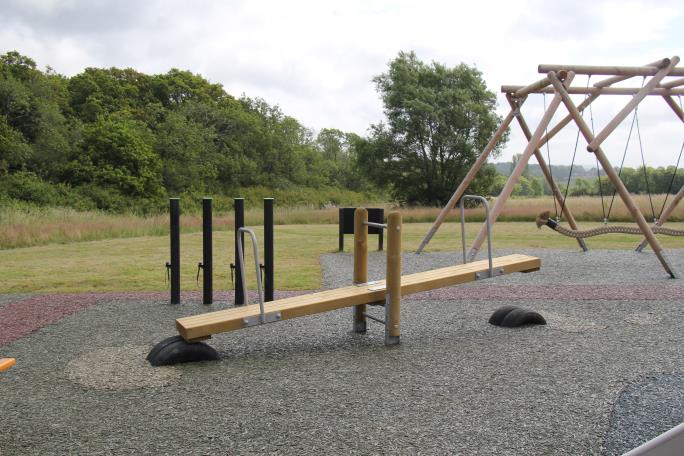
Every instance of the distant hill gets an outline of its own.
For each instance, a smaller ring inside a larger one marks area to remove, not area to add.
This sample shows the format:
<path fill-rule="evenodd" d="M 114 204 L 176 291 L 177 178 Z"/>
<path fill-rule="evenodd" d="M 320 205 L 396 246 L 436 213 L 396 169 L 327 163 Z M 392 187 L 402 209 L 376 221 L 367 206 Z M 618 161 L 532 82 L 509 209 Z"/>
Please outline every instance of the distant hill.
<path fill-rule="evenodd" d="M 594 167 L 588 169 L 581 165 L 575 164 L 572 170 L 572 180 L 579 177 L 592 179 L 597 177 L 597 169 Z M 566 165 L 551 165 L 551 171 L 555 181 L 567 180 L 570 171 L 570 166 Z M 513 162 L 502 162 L 493 164 L 498 173 L 508 176 L 511 174 Z M 529 164 L 529 175 L 532 177 L 544 177 L 540 165 L 536 164 Z"/>

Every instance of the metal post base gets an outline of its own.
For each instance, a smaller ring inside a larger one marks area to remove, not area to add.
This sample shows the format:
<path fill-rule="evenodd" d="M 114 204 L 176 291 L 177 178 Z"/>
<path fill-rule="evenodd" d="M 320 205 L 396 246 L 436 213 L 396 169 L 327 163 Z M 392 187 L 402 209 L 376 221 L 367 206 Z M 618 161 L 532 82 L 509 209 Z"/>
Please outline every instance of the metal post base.
<path fill-rule="evenodd" d="M 391 336 L 386 334 L 385 337 L 385 345 L 387 346 L 396 345 L 400 344 L 400 336 Z"/>
<path fill-rule="evenodd" d="M 365 321 L 354 321 L 353 326 L 353 332 L 356 333 L 366 333 L 367 331 L 367 322 Z"/>

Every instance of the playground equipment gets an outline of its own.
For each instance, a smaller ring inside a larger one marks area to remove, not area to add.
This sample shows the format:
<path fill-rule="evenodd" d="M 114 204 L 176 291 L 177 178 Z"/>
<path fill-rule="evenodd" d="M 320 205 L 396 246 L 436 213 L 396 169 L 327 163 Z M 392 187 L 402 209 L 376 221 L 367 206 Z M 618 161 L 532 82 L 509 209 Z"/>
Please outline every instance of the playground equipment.
<path fill-rule="evenodd" d="M 684 95 L 684 68 L 678 67 L 679 57 L 675 57 L 663 59 L 640 67 L 563 65 L 539 65 L 538 72 L 546 74 L 544 78 L 527 86 L 502 86 L 511 109 L 483 151 L 440 213 L 418 248 L 417 254 L 421 253 L 477 174 L 513 120 L 517 120 L 528 142 L 520 158 L 492 208 L 491 224 L 497 219 L 530 158 L 534 155 L 571 230 L 578 230 L 577 224 L 563 195 L 555 182 L 540 148 L 573 120 L 588 144 L 587 149 L 594 154 L 605 174 L 610 180 L 664 269 L 673 278 L 679 277 L 667 258 L 663 249 L 617 173 L 602 150 L 601 145 L 606 139 L 646 96 L 661 96 L 680 121 L 684 121 L 684 111 L 672 97 Z M 600 132 L 594 134 L 580 113 L 601 95 L 632 95 L 630 100 Z M 534 93 L 548 93 L 554 94 L 534 132 L 530 130 L 521 112 L 521 108 L 528 96 Z M 586 87 L 571 87 L 575 74 L 611 76 Z M 475 258 L 486 236 L 486 230 L 483 226 L 472 244 L 468 256 L 471 261 Z M 610 87 L 615 83 L 627 80 L 635 76 L 651 77 L 640 87 Z M 562 102 L 570 113 L 549 130 L 549 124 Z M 587 97 L 578 105 L 571 100 L 570 94 L 583 94 Z M 583 250 L 588 250 L 582 238 L 578 236 L 577 241 Z M 680 77 L 664 82 L 665 77 Z M 675 204 L 684 196 L 678 194 Z M 666 217 L 656 225 L 663 224 Z"/>
<path fill-rule="evenodd" d="M 493 313 L 489 319 L 489 323 L 497 326 L 508 327 L 517 327 L 525 325 L 530 325 L 534 324 L 545 325 L 547 321 L 540 314 L 534 311 L 513 306 L 502 306 Z"/>
<path fill-rule="evenodd" d="M 265 301 L 269 302 L 273 301 L 274 295 L 274 198 L 264 198 L 263 212 L 264 216 L 264 264 L 259 263 L 259 268 L 265 273 L 263 278 Z M 241 229 L 245 227 L 244 208 L 244 198 L 235 198 L 234 202 L 235 220 L 234 242 L 235 262 L 230 264 L 231 272 L 231 277 L 234 270 L 235 298 L 235 305 L 242 305 L 246 303 L 243 275 L 243 269 L 239 260 L 240 254 L 244 254 L 244 249 L 239 245 L 244 245 L 244 230 Z"/>
<path fill-rule="evenodd" d="M 0 372 L 6 371 L 16 364 L 16 360 L 13 358 L 0 358 Z"/>
<path fill-rule="evenodd" d="M 354 219 L 355 207 L 345 207 L 343 208 L 339 208 L 338 223 L 339 227 L 338 240 L 338 251 L 344 251 L 344 234 L 354 234 Z M 368 217 L 370 222 L 378 223 L 382 223 L 384 219 L 384 208 L 366 208 L 368 212 Z M 378 250 L 383 251 L 384 229 L 371 226 L 369 229 L 369 234 L 378 234 Z"/>
<path fill-rule="evenodd" d="M 539 270 L 541 263 L 539 258 L 525 255 L 511 255 L 495 258 L 479 261 L 401 276 L 401 238 L 402 224 L 400 212 L 389 213 L 386 224 L 368 222 L 368 212 L 364 209 L 357 209 L 355 213 L 354 264 L 353 285 L 345 287 L 264 303 L 259 289 L 260 303 L 176 319 L 176 328 L 180 335 L 166 339 L 156 346 L 147 357 L 152 365 L 161 365 L 215 358 L 216 354 L 211 347 L 201 342 L 220 332 L 231 331 L 339 309 L 345 307 L 353 307 L 353 332 L 366 333 L 368 320 L 379 322 L 385 327 L 385 345 L 394 345 L 400 342 L 400 314 L 401 296 L 515 272 L 530 272 Z M 368 282 L 368 230 L 370 226 L 386 229 L 388 233 L 386 280 Z M 384 304 L 385 313 L 384 320 L 368 312 L 367 304 Z M 240 232 L 247 232 L 252 238 L 256 264 L 258 264 L 258 252 L 253 234 L 244 227 Z M 189 352 L 201 351 L 200 357 L 193 360 Z M 244 267 L 242 253 L 238 260 Z M 256 280 L 259 287 L 259 273 Z"/>
<path fill-rule="evenodd" d="M 166 263 L 167 272 L 170 283 L 170 304 L 180 304 L 181 300 L 180 293 L 180 198 L 170 198 L 170 261 Z M 203 260 L 198 263 L 198 279 L 201 268 L 203 271 L 203 304 L 213 304 L 213 252 L 212 229 L 212 198 L 203 198 L 202 206 L 203 210 L 202 214 L 203 226 Z"/>
<path fill-rule="evenodd" d="M 212 198 L 203 198 L 202 205 L 203 261 L 198 262 L 197 279 L 202 271 L 203 281 L 203 304 L 213 304 L 213 281 Z M 167 274 L 170 282 L 170 304 L 180 304 L 180 198 L 170 198 L 170 261 L 166 263 Z M 274 277 L 274 233 L 273 198 L 264 198 L 264 226 L 265 248 L 265 264 L 261 266 L 265 274 L 266 301 L 273 301 Z M 236 198 L 234 202 L 235 216 L 235 256 L 237 264 L 238 254 L 237 250 L 239 229 L 244 226 L 244 198 Z M 235 270 L 235 279 L 237 284 L 235 290 L 235 304 L 244 304 L 244 292 L 242 286 L 242 268 L 231 263 L 231 272 Z"/>
<path fill-rule="evenodd" d="M 574 238 L 584 238 L 611 233 L 616 233 L 642 235 L 642 231 L 638 228 L 628 226 L 608 225 L 586 230 L 570 230 L 564 227 L 550 217 L 550 211 L 545 211 L 536 218 L 536 224 L 538 228 L 545 225 L 557 232 L 566 236 Z M 662 234 L 672 236 L 684 236 L 684 231 L 660 226 L 656 224 L 652 229 L 653 233 L 658 234 Z"/>

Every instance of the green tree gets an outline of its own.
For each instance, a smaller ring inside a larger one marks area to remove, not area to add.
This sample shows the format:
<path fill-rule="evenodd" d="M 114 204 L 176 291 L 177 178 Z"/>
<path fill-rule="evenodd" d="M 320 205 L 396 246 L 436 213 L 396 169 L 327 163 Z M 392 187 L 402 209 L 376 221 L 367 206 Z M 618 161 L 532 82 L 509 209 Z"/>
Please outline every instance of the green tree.
<path fill-rule="evenodd" d="M 429 65 L 420 61 L 413 52 L 401 52 L 389 65 L 387 72 L 375 77 L 374 82 L 383 102 L 387 123 L 373 126 L 371 140 L 376 144 L 365 151 L 371 155 L 363 158 L 369 165 L 383 170 L 377 177 L 380 182 L 392 182 L 392 194 L 402 202 L 441 205 L 445 203 L 491 137 L 500 120 L 495 113 L 496 98 L 494 92 L 488 91 L 479 71 L 464 64 L 451 68 L 435 62 Z M 484 192 L 490 187 L 495 175 L 491 173 L 472 184 L 470 191 Z M 505 141 L 505 137 L 494 152 L 495 157 Z"/>
<path fill-rule="evenodd" d="M 71 164 L 71 185 L 95 184 L 128 197 L 157 197 L 162 194 L 161 177 L 161 162 L 152 147 L 153 139 L 145 127 L 138 122 L 126 119 L 117 119 L 113 118 L 100 120 L 85 127 L 79 153 Z"/>

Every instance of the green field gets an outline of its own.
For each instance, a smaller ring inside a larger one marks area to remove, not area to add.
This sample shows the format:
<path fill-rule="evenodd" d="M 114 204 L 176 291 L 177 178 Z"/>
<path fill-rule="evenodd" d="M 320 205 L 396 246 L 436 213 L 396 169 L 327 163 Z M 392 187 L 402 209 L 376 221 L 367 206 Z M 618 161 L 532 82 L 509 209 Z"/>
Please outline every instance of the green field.
<path fill-rule="evenodd" d="M 164 264 L 169 260 L 169 241 L 167 235 L 159 235 L 42 245 L 31 247 L 0 250 L 0 292 L 29 292 L 52 293 L 94 291 L 150 291 L 167 289 Z M 275 232 L 276 289 L 287 290 L 318 289 L 321 283 L 319 255 L 337 250 L 337 224 L 314 224 L 309 225 L 276 225 Z M 538 230 L 532 222 L 499 222 L 494 225 L 494 248 L 508 248 L 512 249 L 543 248 L 577 249 L 576 241 L 558 234 L 546 228 Z M 197 264 L 201 259 L 201 232 L 188 232 L 181 236 L 182 286 L 183 291 L 202 289 L 196 281 Z M 214 233 L 215 290 L 232 289 L 228 266 L 233 260 L 232 231 L 223 229 Z M 444 224 L 428 247 L 428 251 L 460 250 L 460 239 L 458 223 Z M 591 249 L 634 249 L 640 237 L 616 234 L 596 237 L 586 240 Z M 431 224 L 427 223 L 406 223 L 402 242 L 405 251 L 415 251 Z M 684 238 L 660 236 L 664 248 L 684 248 Z M 467 223 L 468 236 L 471 240 L 481 225 L 477 223 Z M 684 230 L 684 223 L 667 223 L 671 227 Z M 352 237 L 346 236 L 346 250 L 351 251 Z M 598 224 L 588 222 L 580 224 L 582 228 L 589 228 Z M 371 236 L 370 247 L 376 246 L 375 236 Z M 262 228 L 256 230 L 258 238 L 263 238 Z M 248 253 L 246 260 L 247 264 L 254 264 Z"/>

